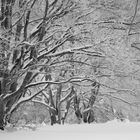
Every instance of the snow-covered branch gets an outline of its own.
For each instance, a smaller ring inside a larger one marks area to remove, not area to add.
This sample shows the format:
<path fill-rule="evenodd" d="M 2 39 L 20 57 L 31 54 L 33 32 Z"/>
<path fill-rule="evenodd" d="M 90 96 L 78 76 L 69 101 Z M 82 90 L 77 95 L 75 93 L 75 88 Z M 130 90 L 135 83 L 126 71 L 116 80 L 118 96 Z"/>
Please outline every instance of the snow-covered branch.
<path fill-rule="evenodd" d="M 26 97 L 21 97 L 18 101 L 18 102 L 13 105 L 9 112 L 11 113 L 12 112 L 18 107 L 20 106 L 18 105 L 21 105 L 23 103 L 31 100 L 35 97 L 41 93 L 42 93 L 42 91 L 46 89 L 49 85 L 45 85 L 44 88 L 43 88 L 38 92 L 30 96 Z"/>
<path fill-rule="evenodd" d="M 26 85 L 25 89 L 26 88 L 33 87 L 39 85 L 47 84 L 51 85 L 52 84 L 57 84 L 55 85 L 60 84 L 64 84 L 69 83 L 80 82 L 87 81 L 91 82 L 95 82 L 96 81 L 88 78 L 80 77 L 74 77 L 72 78 L 71 78 L 67 80 L 59 82 L 53 81 L 49 81 L 37 82 Z"/>

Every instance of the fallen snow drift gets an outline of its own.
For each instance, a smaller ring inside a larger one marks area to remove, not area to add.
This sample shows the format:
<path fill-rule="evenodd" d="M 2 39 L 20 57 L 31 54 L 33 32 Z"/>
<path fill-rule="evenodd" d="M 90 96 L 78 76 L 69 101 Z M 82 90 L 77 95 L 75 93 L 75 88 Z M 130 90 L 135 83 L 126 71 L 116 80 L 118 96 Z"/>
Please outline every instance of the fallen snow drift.
<path fill-rule="evenodd" d="M 68 140 L 91 140 L 89 139 L 98 140 L 140 140 L 140 123 L 136 122 L 132 122 L 120 123 L 115 120 L 110 122 L 102 124 L 81 124 L 67 125 L 69 124 L 64 125 L 44 126 L 43 125 L 33 130 L 29 129 L 22 129 L 17 131 L 9 132 L 8 129 L 8 127 L 6 131 L 0 131 L 0 140 L 30 140 L 57 140 Z"/>

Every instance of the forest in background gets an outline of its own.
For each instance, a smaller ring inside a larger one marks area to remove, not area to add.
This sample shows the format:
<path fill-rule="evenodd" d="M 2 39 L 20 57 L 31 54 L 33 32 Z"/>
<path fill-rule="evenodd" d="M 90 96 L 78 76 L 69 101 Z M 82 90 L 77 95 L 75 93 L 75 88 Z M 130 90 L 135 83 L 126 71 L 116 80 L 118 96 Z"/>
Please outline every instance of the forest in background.
<path fill-rule="evenodd" d="M 72 124 L 77 123 L 101 123 L 109 121 L 115 118 L 121 121 L 128 119 L 131 121 L 140 121 L 140 39 L 139 34 L 140 18 L 140 2 L 136 0 L 53 0 L 1 0 L 0 5 L 0 67 L 0 129 L 4 129 L 9 123 L 12 127 L 25 126 L 31 124 L 63 124 L 68 123 Z"/>

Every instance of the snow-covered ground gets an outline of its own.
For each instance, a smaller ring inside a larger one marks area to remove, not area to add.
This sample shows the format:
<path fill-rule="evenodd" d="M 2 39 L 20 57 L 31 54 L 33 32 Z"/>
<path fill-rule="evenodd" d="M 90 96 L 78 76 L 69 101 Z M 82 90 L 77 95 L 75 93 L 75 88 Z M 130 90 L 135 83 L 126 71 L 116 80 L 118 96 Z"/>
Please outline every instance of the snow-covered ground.
<path fill-rule="evenodd" d="M 110 122 L 102 124 L 83 124 L 65 125 L 43 126 L 43 125 L 34 130 L 25 129 L 21 129 L 17 131 L 10 132 L 7 130 L 3 132 L 4 131 L 0 131 L 0 140 L 45 140 L 140 140 L 140 123 L 136 122 L 131 122 L 121 123 L 116 120 Z"/>

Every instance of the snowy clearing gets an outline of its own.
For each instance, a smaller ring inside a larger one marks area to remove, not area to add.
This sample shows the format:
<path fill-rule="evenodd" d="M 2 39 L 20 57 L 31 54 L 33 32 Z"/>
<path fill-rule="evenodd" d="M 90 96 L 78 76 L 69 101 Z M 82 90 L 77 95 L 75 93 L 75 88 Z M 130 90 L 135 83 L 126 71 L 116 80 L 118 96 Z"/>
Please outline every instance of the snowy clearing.
<path fill-rule="evenodd" d="M 0 139 L 5 140 L 19 140 L 23 139 L 26 140 L 30 139 L 35 140 L 39 140 L 49 139 L 54 140 L 58 139 L 63 140 L 69 139 L 70 140 L 72 139 L 77 140 L 86 140 L 90 139 L 99 140 L 118 140 L 116 139 L 123 140 L 139 140 L 140 138 L 140 123 L 136 122 L 132 122 L 120 123 L 115 120 L 110 122 L 102 124 L 83 124 L 77 125 L 79 124 L 69 125 L 61 125 L 47 126 L 43 126 L 43 125 L 34 130 L 25 129 L 21 129 L 17 131 L 9 132 L 8 130 L 3 132 L 0 132 Z"/>

